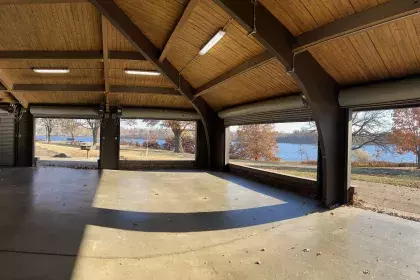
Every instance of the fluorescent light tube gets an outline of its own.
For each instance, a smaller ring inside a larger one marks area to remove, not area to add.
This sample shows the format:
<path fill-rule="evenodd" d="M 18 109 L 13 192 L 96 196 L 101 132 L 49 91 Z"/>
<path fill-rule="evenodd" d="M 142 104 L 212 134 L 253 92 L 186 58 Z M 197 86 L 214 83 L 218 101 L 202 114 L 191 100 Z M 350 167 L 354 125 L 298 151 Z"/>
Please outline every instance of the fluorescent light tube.
<path fill-rule="evenodd" d="M 137 70 L 133 70 L 128 69 L 124 70 L 126 74 L 135 75 L 140 75 L 153 76 L 157 76 L 161 74 L 160 72 L 154 71 Z"/>
<path fill-rule="evenodd" d="M 225 31 L 221 30 L 219 30 L 207 44 L 200 50 L 199 54 L 202 55 L 206 54 L 213 46 L 217 44 L 217 42 L 221 40 L 226 33 Z"/>
<path fill-rule="evenodd" d="M 55 69 L 39 68 L 33 68 L 33 71 L 37 73 L 52 74 L 62 74 L 69 73 L 69 69 Z"/>

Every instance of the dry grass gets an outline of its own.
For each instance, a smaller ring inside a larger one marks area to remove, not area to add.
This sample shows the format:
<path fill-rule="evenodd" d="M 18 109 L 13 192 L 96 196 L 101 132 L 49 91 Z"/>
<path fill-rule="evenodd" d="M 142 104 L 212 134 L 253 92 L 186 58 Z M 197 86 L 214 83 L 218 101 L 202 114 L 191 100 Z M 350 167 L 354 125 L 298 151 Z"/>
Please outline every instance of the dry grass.
<path fill-rule="evenodd" d="M 150 149 L 131 147 L 122 145 L 120 152 L 120 159 L 123 160 L 194 160 L 196 155 L 185 153 L 176 153 L 171 151 Z M 36 142 L 36 156 L 45 159 L 53 157 L 57 154 L 63 153 L 72 158 L 86 158 L 86 151 L 81 150 L 80 147 L 76 146 L 67 145 L 64 143 L 52 143 Z M 89 158 L 99 158 L 99 147 L 95 150 L 91 150 L 89 153 Z"/>
<path fill-rule="evenodd" d="M 400 186 L 404 186 L 414 188 L 420 188 L 420 170 L 415 168 L 393 168 L 353 167 L 352 172 L 351 179 L 356 180 Z M 249 161 L 238 161 L 236 160 L 231 163 L 267 170 L 276 173 L 312 179 L 317 179 L 317 171 L 316 166 L 308 166 L 296 164 L 272 163 Z"/>

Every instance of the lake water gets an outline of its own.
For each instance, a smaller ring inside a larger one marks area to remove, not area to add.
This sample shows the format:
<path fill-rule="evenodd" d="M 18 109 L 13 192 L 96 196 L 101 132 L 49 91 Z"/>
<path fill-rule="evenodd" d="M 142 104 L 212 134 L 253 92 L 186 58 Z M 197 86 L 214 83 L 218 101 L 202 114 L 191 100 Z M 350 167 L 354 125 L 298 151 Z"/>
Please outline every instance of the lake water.
<path fill-rule="evenodd" d="M 279 151 L 277 155 L 279 157 L 284 161 L 301 161 L 301 159 L 306 160 L 317 160 L 317 145 L 303 144 L 278 143 Z M 374 145 L 367 145 L 361 149 L 368 152 L 371 160 L 394 162 L 398 163 L 401 162 L 407 162 L 416 163 L 416 157 L 414 153 L 399 154 L 395 151 L 395 147 L 391 145 L 389 152 L 384 152 L 378 147 Z"/>
<path fill-rule="evenodd" d="M 279 157 L 284 161 L 317 160 L 317 145 L 305 144 L 278 143 L 279 151 L 277 155 Z M 409 162 L 416 163 L 416 156 L 412 153 L 408 153 L 400 155 L 395 150 L 392 146 L 390 152 L 386 152 L 380 151 L 380 153 L 377 153 L 377 147 L 373 145 L 370 145 L 365 147 L 362 149 L 368 152 L 372 160 L 384 161 L 393 162 Z M 92 142 L 92 137 L 86 136 L 79 136 L 75 137 L 77 141 L 88 142 Z M 65 136 L 51 136 L 51 141 L 66 141 L 67 137 Z M 45 136 L 40 135 L 36 136 L 36 140 L 45 141 Z M 138 143 L 144 143 L 145 139 L 132 139 Z M 157 141 L 161 145 L 165 144 L 165 140 L 161 139 Z M 129 141 L 133 140 L 130 138 L 122 138 L 121 140 Z"/>

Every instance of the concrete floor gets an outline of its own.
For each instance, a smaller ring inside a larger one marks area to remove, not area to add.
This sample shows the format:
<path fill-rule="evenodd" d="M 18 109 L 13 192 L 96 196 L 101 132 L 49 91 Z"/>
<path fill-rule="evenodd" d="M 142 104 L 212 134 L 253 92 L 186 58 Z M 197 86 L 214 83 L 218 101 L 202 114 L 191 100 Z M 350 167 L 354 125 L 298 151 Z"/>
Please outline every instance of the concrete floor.
<path fill-rule="evenodd" d="M 405 220 L 356 208 L 344 207 L 328 212 L 316 207 L 316 202 L 226 174 L 198 172 L 147 172 L 80 170 L 61 168 L 5 168 L 0 170 L 0 279 L 99 279 L 301 279 L 420 279 L 420 223 Z"/>

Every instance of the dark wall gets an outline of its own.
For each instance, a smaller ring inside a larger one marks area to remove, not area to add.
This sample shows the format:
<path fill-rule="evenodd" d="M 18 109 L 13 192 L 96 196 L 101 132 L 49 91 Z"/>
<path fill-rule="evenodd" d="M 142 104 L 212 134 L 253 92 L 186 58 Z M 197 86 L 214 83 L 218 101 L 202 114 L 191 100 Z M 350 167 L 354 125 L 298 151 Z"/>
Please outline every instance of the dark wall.
<path fill-rule="evenodd" d="M 35 127 L 34 118 L 29 112 L 25 112 L 17 123 L 16 126 L 16 166 L 24 167 L 28 167 L 33 165 L 34 155 L 34 133 Z"/>

